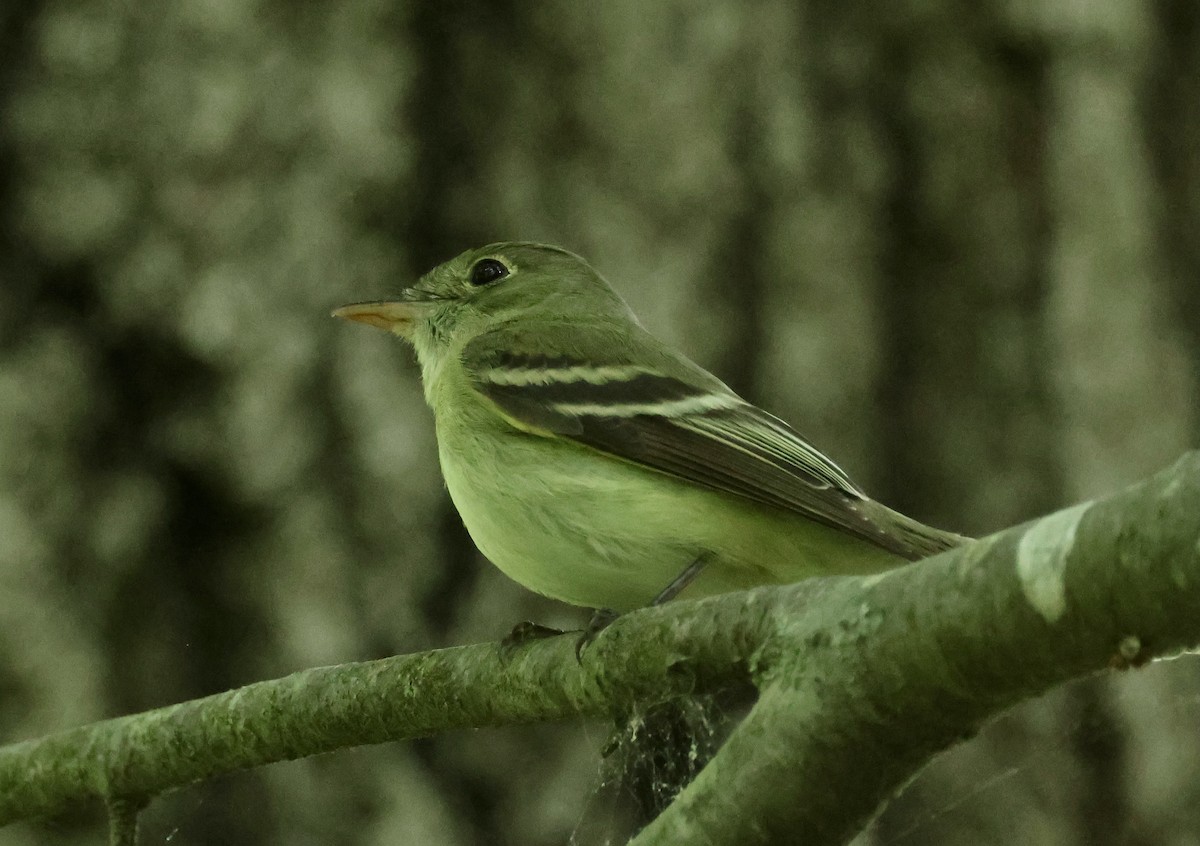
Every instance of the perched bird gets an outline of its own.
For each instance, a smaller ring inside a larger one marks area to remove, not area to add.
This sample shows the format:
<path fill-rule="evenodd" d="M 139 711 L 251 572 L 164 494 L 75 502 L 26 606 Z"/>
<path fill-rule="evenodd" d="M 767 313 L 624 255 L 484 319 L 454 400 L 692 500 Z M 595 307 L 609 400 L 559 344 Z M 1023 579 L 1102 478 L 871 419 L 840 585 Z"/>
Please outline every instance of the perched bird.
<path fill-rule="evenodd" d="M 414 344 L 426 398 L 434 413 L 440 463 L 449 492 L 476 546 L 501 570 L 528 589 L 577 605 L 625 611 L 679 595 L 695 597 L 818 575 L 876 572 L 956 546 L 968 539 L 918 523 L 870 499 L 830 460 L 786 423 L 744 400 L 714 376 L 647 332 L 618 294 L 581 258 L 558 247 L 514 241 L 470 250 L 428 272 L 397 299 L 345 305 L 332 314 L 388 330 Z"/>

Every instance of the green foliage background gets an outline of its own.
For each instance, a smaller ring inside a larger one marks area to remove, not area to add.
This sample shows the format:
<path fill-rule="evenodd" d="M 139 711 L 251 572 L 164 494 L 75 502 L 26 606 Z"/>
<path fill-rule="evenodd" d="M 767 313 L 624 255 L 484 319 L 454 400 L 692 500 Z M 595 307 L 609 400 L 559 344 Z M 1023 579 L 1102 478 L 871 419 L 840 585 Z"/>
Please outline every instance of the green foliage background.
<path fill-rule="evenodd" d="M 13 739 L 202 695 L 300 668 L 498 637 L 521 618 L 571 626 L 583 616 L 512 586 L 475 554 L 440 484 L 431 427 L 410 355 L 386 337 L 328 320 L 332 305 L 387 294 L 460 249 L 503 238 L 549 240 L 586 255 L 628 298 L 648 326 L 824 446 L 880 500 L 944 527 L 979 534 L 1112 489 L 1152 472 L 1196 440 L 1200 292 L 1200 5 L 1183 0 L 1099 5 L 1060 0 L 849 2 L 496 2 L 297 4 L 283 2 L 19 0 L 0 8 L 0 738 Z M 1200 835 L 1200 743 L 1196 663 L 1186 660 L 1075 686 L 1008 716 L 925 773 L 863 843 L 1191 843 Z M 593 787 L 603 726 L 567 725 L 470 734 L 340 754 L 216 780 L 160 800 L 144 815 L 145 843 L 552 844 L 567 840 Z M 68 818 L 0 830 L 0 844 L 97 843 L 102 819 L 94 808 Z"/>

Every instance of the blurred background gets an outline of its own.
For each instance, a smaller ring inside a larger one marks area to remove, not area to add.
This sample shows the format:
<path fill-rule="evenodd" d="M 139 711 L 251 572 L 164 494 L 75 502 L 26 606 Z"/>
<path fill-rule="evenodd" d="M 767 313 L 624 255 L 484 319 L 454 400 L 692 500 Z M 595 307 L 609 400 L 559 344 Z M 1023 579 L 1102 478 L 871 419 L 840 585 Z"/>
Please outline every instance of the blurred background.
<path fill-rule="evenodd" d="M 388 336 L 328 319 L 331 306 L 388 294 L 461 249 L 500 239 L 549 240 L 585 255 L 626 296 L 647 326 L 823 446 L 877 499 L 944 528 L 982 534 L 1144 478 L 1196 442 L 1200 303 L 1200 5 L 1193 2 L 757 0 L 753 2 L 367 2 L 11 0 L 0 8 L 0 738 L 6 741 L 188 699 L 303 668 L 502 637 L 517 620 L 579 626 L 587 613 L 537 598 L 509 582 L 475 553 L 440 483 L 431 424 L 410 352 Z M 1071 685 L 1009 714 L 928 768 L 861 840 L 862 844 L 1200 844 L 1200 665 L 1191 657 Z M 353 751 L 216 779 L 157 800 L 142 818 L 145 844 L 565 844 L 595 791 L 605 725 L 576 723 L 455 735 Z M 62 818 L 0 829 L 2 845 L 100 843 L 104 819 L 95 807 Z"/>

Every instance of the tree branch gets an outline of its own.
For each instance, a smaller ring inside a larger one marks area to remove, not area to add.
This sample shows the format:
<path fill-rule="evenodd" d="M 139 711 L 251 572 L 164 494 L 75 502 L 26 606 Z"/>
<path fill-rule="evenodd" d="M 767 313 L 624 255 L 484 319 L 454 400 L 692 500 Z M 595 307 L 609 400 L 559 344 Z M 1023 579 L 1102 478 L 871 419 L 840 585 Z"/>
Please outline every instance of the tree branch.
<path fill-rule="evenodd" d="M 145 806 L 146 800 L 141 797 L 134 798 L 126 797 L 109 797 L 107 801 L 107 808 L 109 819 L 109 846 L 136 846 L 138 833 L 138 815 Z"/>
<path fill-rule="evenodd" d="M 510 725 L 617 713 L 638 701 L 659 701 L 735 677 L 745 678 L 741 655 L 745 644 L 763 639 L 752 627 L 762 617 L 740 612 L 743 602 L 731 594 L 731 600 L 691 611 L 683 602 L 656 611 L 633 614 L 613 625 L 577 661 L 574 635 L 531 642 L 508 653 L 495 644 L 477 644 L 360 663 L 312 669 L 211 696 L 0 747 L 0 824 L 59 812 L 80 799 L 153 795 L 218 774 L 355 746 L 429 735 L 454 729 Z"/>
<path fill-rule="evenodd" d="M 455 728 L 495 726 L 619 712 L 629 707 L 749 679 L 760 689 L 759 701 L 706 768 L 636 840 L 636 844 L 838 843 L 848 838 L 924 763 L 1003 708 L 1070 678 L 1115 665 L 1130 666 L 1200 643 L 1200 454 L 1192 453 L 1158 476 L 1101 502 L 1078 506 L 883 576 L 826 578 L 639 611 L 617 620 L 576 663 L 572 636 L 535 642 L 506 655 L 493 645 L 478 645 L 314 670 L 150 712 L 111 720 L 0 748 L 0 823 L 53 813 L 82 798 L 151 795 L 223 772 L 364 744 L 424 735 Z"/>
<path fill-rule="evenodd" d="M 1009 706 L 1066 680 L 1110 667 L 1130 667 L 1200 643 L 1200 453 L 1191 453 L 1158 476 L 1098 503 L 1079 505 L 874 580 L 831 579 L 812 586 L 807 612 L 773 619 L 758 703 L 696 780 L 632 842 L 636 844 L 842 843 L 850 838 L 937 752 L 974 733 L 983 721 Z"/>

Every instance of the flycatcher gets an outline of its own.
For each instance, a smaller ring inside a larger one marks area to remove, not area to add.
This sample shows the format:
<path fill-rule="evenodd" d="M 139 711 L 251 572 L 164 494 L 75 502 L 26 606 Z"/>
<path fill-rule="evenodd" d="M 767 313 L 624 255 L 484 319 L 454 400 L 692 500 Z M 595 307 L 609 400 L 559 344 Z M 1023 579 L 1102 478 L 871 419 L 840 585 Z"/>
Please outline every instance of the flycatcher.
<path fill-rule="evenodd" d="M 581 258 L 561 248 L 513 241 L 471 250 L 433 269 L 396 299 L 343 306 L 332 314 L 387 330 L 414 344 L 426 398 L 434 413 L 440 462 L 447 488 L 474 542 L 486 557 L 517 582 L 539 593 L 577 605 L 626 611 L 678 595 L 695 597 L 824 574 L 859 574 L 879 571 L 965 543 L 967 538 L 923 525 L 868 498 L 837 465 L 783 421 L 747 402 L 714 376 L 649 334 L 611 286 Z"/>

